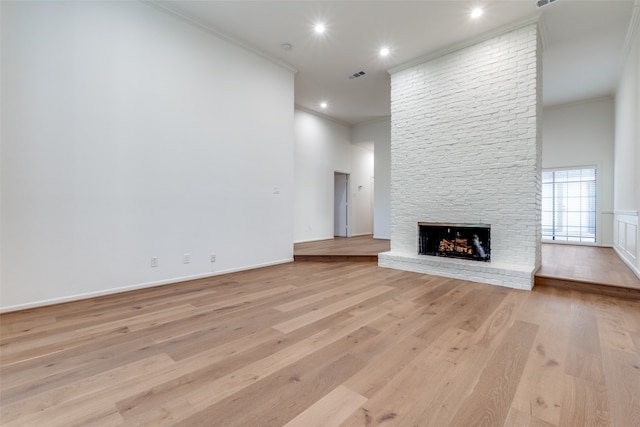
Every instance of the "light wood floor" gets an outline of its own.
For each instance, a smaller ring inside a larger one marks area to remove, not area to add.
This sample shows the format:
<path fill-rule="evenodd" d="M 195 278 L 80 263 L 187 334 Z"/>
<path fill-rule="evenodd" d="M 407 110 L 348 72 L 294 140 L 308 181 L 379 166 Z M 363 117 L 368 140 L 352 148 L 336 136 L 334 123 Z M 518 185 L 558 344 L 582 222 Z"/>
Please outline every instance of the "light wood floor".
<path fill-rule="evenodd" d="M 545 277 L 563 278 L 592 283 L 597 283 L 635 289 L 640 289 L 640 280 L 622 261 L 612 248 L 555 244 L 542 244 L 542 265 L 536 276 Z"/>
<path fill-rule="evenodd" d="M 564 280 L 582 283 L 591 283 L 640 290 L 640 279 L 625 265 L 612 248 L 556 244 L 542 244 L 542 267 L 535 276 L 542 278 Z M 374 239 L 370 236 L 361 236 L 353 238 L 338 238 L 312 242 L 298 243 L 294 245 L 294 255 L 299 256 L 311 256 L 311 260 L 323 255 L 332 260 L 338 255 L 376 255 L 381 252 L 390 250 L 390 240 Z"/>
<path fill-rule="evenodd" d="M 640 302 L 546 287 L 528 292 L 376 267 L 375 263 L 333 263 L 301 262 L 2 315 L 0 422 L 4 426 L 166 426 L 439 426 L 573 426 L 604 425 L 625 427 L 640 426 Z"/>
<path fill-rule="evenodd" d="M 332 239 L 310 242 L 296 243 L 294 246 L 294 255 L 376 255 L 381 252 L 385 252 L 390 250 L 390 241 L 387 239 L 375 239 L 369 236 L 347 237 L 336 237 Z"/>

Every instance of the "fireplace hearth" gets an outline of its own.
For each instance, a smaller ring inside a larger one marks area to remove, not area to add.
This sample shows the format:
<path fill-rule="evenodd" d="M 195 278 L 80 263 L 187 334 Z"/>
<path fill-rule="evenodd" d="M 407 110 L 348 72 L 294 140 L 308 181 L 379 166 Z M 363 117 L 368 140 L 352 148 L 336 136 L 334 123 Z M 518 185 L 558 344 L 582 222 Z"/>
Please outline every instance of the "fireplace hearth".
<path fill-rule="evenodd" d="M 434 223 L 418 222 L 419 231 L 418 254 L 456 258 L 486 262 L 490 261 L 490 232 L 491 226 L 488 224 L 466 224 Z"/>

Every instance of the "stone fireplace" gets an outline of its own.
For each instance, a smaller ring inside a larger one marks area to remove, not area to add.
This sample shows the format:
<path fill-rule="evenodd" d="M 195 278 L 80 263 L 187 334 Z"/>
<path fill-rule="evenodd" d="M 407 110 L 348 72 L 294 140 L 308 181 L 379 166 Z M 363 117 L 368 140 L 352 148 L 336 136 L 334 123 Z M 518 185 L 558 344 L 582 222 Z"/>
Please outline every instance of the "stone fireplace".
<path fill-rule="evenodd" d="M 456 50 L 391 70 L 391 251 L 378 255 L 381 266 L 523 289 L 532 289 L 535 272 L 540 265 L 541 235 L 540 221 L 541 115 L 541 52 L 536 22 L 529 22 Z M 446 227 L 432 230 L 442 236 L 424 237 L 422 229 L 427 226 Z M 475 227 L 474 231 L 454 226 Z"/>

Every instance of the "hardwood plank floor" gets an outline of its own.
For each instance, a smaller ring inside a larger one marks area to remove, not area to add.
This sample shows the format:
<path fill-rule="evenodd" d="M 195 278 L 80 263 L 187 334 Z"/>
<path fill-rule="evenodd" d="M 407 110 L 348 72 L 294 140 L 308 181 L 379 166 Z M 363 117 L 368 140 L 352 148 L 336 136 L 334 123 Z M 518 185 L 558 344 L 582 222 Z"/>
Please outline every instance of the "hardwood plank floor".
<path fill-rule="evenodd" d="M 381 252 L 385 252 L 390 250 L 390 241 L 386 239 L 374 239 L 371 235 L 346 238 L 344 237 L 335 237 L 332 239 L 318 241 L 298 243 L 294 244 L 294 260 L 299 261 L 366 261 L 377 262 L 377 254 Z"/>
<path fill-rule="evenodd" d="M 558 244 L 542 244 L 542 266 L 535 276 L 544 278 L 565 279 L 587 284 L 593 283 L 640 290 L 640 279 L 625 265 L 612 248 L 589 246 L 582 246 Z"/>
<path fill-rule="evenodd" d="M 542 243 L 542 265 L 535 277 L 535 286 L 551 286 L 621 297 L 640 299 L 640 280 L 623 262 L 611 248 L 601 247 Z M 377 261 L 377 254 L 391 249 L 389 240 L 374 239 L 370 236 L 361 236 L 353 238 L 337 238 L 326 240 L 294 244 L 294 260 L 299 261 Z"/>
<path fill-rule="evenodd" d="M 640 425 L 640 301 L 545 287 L 529 292 L 376 267 L 375 263 L 301 262 L 0 315 L 0 424 L 4 426 L 144 426 L 436 426 L 459 425 L 517 426 Z"/>

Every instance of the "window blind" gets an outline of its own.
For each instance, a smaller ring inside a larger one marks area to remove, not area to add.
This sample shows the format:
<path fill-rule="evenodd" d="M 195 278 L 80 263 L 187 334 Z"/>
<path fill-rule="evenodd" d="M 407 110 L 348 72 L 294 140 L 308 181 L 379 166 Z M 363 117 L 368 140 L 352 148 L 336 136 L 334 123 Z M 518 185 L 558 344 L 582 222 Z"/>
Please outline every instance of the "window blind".
<path fill-rule="evenodd" d="M 586 242 L 595 243 L 596 239 L 596 168 L 590 169 L 548 170 L 542 172 L 542 240 L 576 242 Z"/>

